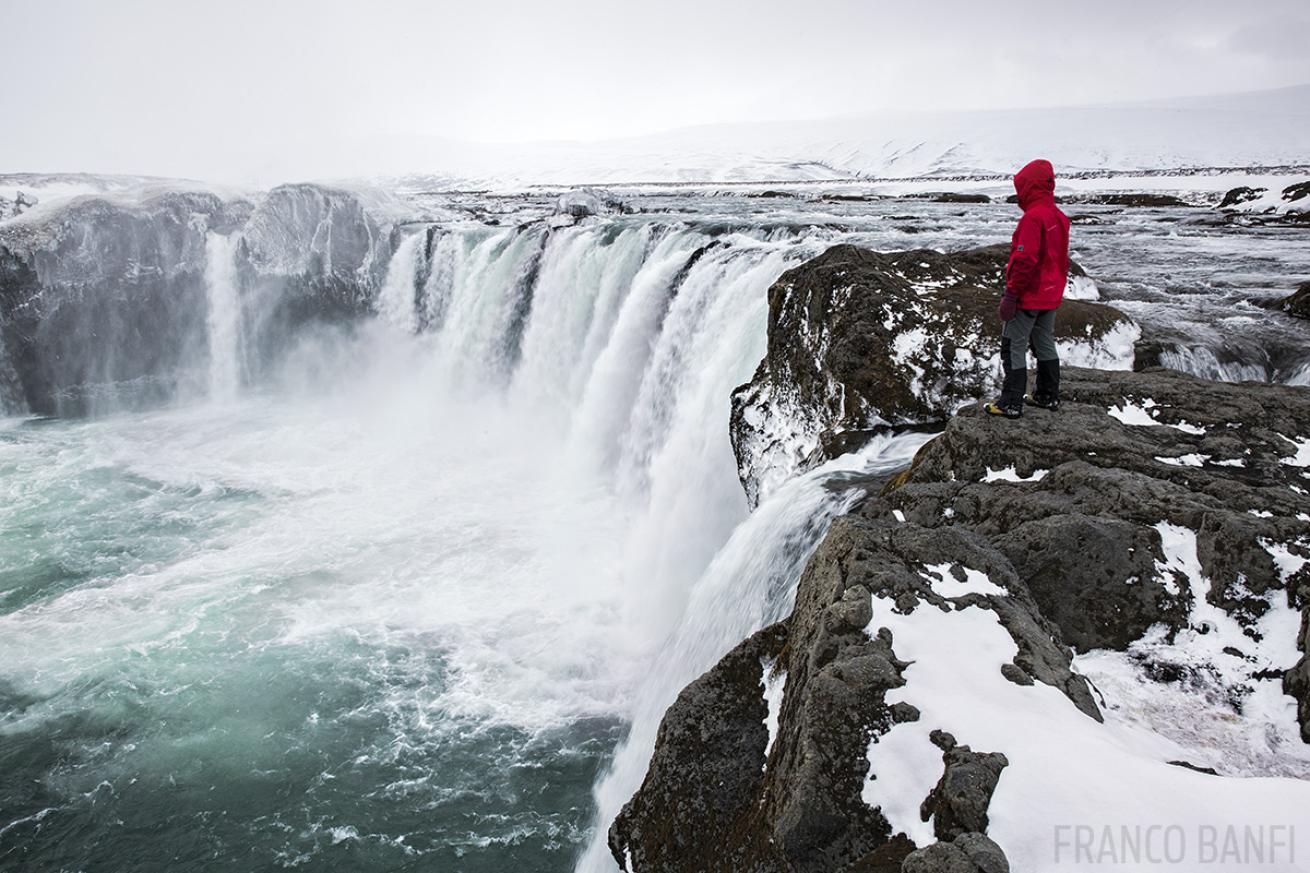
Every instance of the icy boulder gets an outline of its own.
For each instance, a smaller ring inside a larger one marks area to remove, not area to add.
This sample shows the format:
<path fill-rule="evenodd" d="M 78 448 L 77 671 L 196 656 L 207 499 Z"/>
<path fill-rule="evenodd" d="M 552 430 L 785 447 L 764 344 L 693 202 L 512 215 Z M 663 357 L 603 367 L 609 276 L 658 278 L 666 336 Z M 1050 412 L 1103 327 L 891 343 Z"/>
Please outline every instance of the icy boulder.
<path fill-rule="evenodd" d="M 987 396 L 997 388 L 1001 323 L 996 315 L 1007 254 L 1006 246 L 995 246 L 947 254 L 931 250 L 880 253 L 841 244 L 781 276 L 770 291 L 768 349 L 751 382 L 734 391 L 731 431 L 741 479 L 751 503 L 806 466 L 851 448 L 878 429 L 943 422 L 961 404 Z M 1127 369 L 1132 367 L 1139 328 L 1125 315 L 1105 305 L 1071 298 L 1062 306 L 1057 321 L 1057 335 L 1065 364 Z M 1080 297 L 1095 296 L 1095 284 L 1075 264 L 1070 288 Z"/>
<path fill-rule="evenodd" d="M 1287 186 L 1279 192 L 1264 188 L 1238 187 L 1227 192 L 1219 204 L 1218 208 L 1234 217 L 1258 220 L 1275 220 L 1298 223 L 1310 219 L 1310 179 Z"/>
<path fill-rule="evenodd" d="M 610 192 L 593 188 L 582 188 L 565 192 L 557 198 L 555 211 L 557 216 L 574 219 L 575 220 L 601 214 L 623 211 L 623 203 Z"/>
<path fill-rule="evenodd" d="M 801 575 L 791 616 L 748 639 L 683 692 L 665 714 L 646 779 L 610 829 L 610 847 L 626 871 L 754 870 L 1057 871 L 1079 868 L 1060 835 L 1072 823 L 1117 834 L 1119 825 L 1177 824 L 1189 837 L 1186 870 L 1205 866 L 1197 841 L 1204 831 L 1292 822 L 1310 803 L 1310 534 L 1310 393 L 1284 386 L 1215 384 L 1171 371 L 1129 372 L 1070 369 L 1062 411 L 1007 422 L 966 408 L 898 476 L 869 486 L 874 494 L 833 524 Z M 1285 846 L 1273 869 L 1294 870 Z"/>
<path fill-rule="evenodd" d="M 19 216 L 39 202 L 37 196 L 22 190 L 16 190 L 12 198 L 0 195 L 0 221 Z"/>

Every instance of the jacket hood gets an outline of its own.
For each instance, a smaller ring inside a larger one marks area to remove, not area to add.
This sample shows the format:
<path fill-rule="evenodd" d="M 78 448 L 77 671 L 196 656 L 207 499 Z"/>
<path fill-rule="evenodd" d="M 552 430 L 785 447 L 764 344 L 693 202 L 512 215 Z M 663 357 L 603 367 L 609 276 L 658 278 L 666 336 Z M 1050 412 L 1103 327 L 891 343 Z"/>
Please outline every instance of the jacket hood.
<path fill-rule="evenodd" d="M 1014 177 L 1015 188 L 1021 208 L 1026 210 L 1035 203 L 1048 199 L 1053 201 L 1055 183 L 1054 170 L 1050 161 L 1039 159 L 1026 164 Z"/>

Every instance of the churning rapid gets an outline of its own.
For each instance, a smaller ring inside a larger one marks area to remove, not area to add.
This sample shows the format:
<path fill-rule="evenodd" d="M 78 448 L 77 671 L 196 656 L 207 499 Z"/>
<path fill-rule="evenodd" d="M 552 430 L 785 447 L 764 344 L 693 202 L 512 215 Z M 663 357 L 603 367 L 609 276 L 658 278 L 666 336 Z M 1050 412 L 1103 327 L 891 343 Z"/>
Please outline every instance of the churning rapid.
<path fill-rule="evenodd" d="M 301 320 L 255 268 L 292 270 L 266 253 L 282 226 L 259 212 L 210 219 L 195 245 L 176 247 L 196 268 L 171 284 L 168 309 L 152 323 L 175 339 L 142 353 L 142 336 L 96 307 L 58 311 L 47 320 L 72 337 L 111 336 L 95 353 L 73 340 L 38 373 L 55 412 L 93 413 L 92 418 L 5 418 L 0 442 L 0 702 L 0 866 L 64 869 L 612 870 L 604 829 L 642 779 L 660 716 L 679 690 L 749 632 L 787 613 L 802 565 L 833 517 L 858 499 L 860 475 L 905 463 L 924 436 L 890 438 L 787 481 L 749 513 L 728 438 L 729 397 L 763 358 L 768 288 L 781 273 L 843 238 L 893 248 L 995 241 L 1013 217 L 998 207 L 955 220 L 955 205 L 836 206 L 829 222 L 782 207 L 695 207 L 657 197 L 651 210 L 572 220 L 395 222 L 388 236 L 366 233 L 356 260 L 377 277 L 362 319 Z M 1121 247 L 1099 263 L 1142 301 L 1172 293 L 1157 275 L 1176 275 L 1211 237 L 1176 244 L 1177 260 L 1154 268 Z M 1264 378 L 1306 379 L 1303 357 L 1248 359 Z M 1197 366 L 1225 366 L 1238 328 L 1218 337 Z M 312 257 L 330 261 L 355 241 L 315 233 Z M 13 374 L 0 372 L 8 409 L 16 409 Z M 910 229 L 896 213 L 912 209 L 926 222 Z"/>

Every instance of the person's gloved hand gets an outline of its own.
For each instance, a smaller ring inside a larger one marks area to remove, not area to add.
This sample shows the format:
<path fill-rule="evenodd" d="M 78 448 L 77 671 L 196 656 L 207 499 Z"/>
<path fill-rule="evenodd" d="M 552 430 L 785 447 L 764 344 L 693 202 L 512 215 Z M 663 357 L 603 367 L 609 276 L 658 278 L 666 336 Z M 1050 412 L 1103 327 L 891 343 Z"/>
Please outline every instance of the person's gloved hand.
<path fill-rule="evenodd" d="M 1017 311 L 1018 305 L 1018 297 L 1006 291 L 997 310 L 999 318 L 1003 321 L 1008 321 L 1014 317 Z"/>

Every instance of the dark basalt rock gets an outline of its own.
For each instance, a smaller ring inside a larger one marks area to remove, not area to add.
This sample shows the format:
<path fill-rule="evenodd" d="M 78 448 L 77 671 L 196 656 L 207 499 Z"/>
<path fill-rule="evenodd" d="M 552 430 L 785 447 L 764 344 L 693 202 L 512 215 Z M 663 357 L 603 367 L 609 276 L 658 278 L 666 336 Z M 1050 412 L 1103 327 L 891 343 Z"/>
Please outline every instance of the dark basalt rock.
<path fill-rule="evenodd" d="M 1265 544 L 1280 542 L 1304 553 L 1305 516 L 1310 513 L 1304 470 L 1285 462 L 1310 416 L 1310 393 L 1297 388 L 1211 382 L 1164 370 L 1126 373 L 1067 369 L 1065 377 L 1066 402 L 1056 416 L 1031 413 L 1011 428 L 967 408 L 949 424 L 943 436 L 924 447 L 911 468 L 859 511 L 882 518 L 899 509 L 912 524 L 963 526 L 986 536 L 1010 559 L 1046 618 L 1059 626 L 1062 639 L 1080 648 L 1123 648 L 1156 622 L 1175 630 L 1185 626 L 1191 599 L 1202 596 L 1247 628 L 1251 650 L 1261 643 L 1253 625 L 1269 608 L 1268 593 L 1285 591 L 1290 606 L 1304 611 L 1310 602 L 1310 565 L 1284 580 Z M 1162 520 L 1196 532 L 1198 559 L 1211 590 L 1193 592 L 1179 575 L 1144 570 L 1164 560 L 1156 527 Z M 1310 667 L 1304 659 L 1284 675 L 1284 688 L 1300 702 L 1302 731 L 1310 742 Z M 1129 426 L 1108 417 L 1104 410 L 1150 399 L 1157 426 Z M 990 471 L 1009 467 L 1025 478 L 1040 470 L 1049 471 L 1039 480 L 1000 486 L 982 481 Z M 1253 682 L 1278 680 L 1253 674 L 1247 683 L 1226 689 L 1237 709 Z M 1190 682 L 1189 676 L 1170 676 L 1168 664 L 1157 664 L 1159 681 Z M 1185 456 L 1200 466 L 1164 462 Z M 1179 589 L 1176 597 L 1165 591 L 1166 579 Z M 1304 630 L 1297 648 L 1307 651 Z"/>
<path fill-rule="evenodd" d="M 989 824 L 987 810 L 1002 771 L 1010 763 L 1002 753 L 975 753 L 966 745 L 956 745 L 953 737 L 940 731 L 933 731 L 932 739 L 943 749 L 944 772 L 940 780 L 921 805 L 922 821 L 933 821 L 934 835 L 941 841 L 949 841 L 967 833 L 985 833 Z"/>
<path fill-rule="evenodd" d="M 1014 641 L 1018 653 L 998 671 L 1011 682 L 1053 686 L 1090 719 L 1102 717 L 1087 682 L 1073 670 L 1069 641 L 1081 648 L 1124 648 L 1158 624 L 1177 633 L 1187 627 L 1194 598 L 1203 597 L 1247 630 L 1232 650 L 1243 657 L 1265 645 L 1255 621 L 1282 598 L 1303 615 L 1297 646 L 1304 655 L 1310 647 L 1310 564 L 1293 573 L 1275 564 L 1269 543 L 1309 558 L 1304 519 L 1310 510 L 1306 470 L 1288 462 L 1310 416 L 1310 392 L 1290 387 L 1209 382 L 1171 371 L 1113 372 L 1068 368 L 1065 374 L 1065 403 L 1059 413 L 1032 410 L 1018 421 L 998 420 L 966 408 L 917 454 L 914 464 L 833 524 L 801 576 L 784 644 L 767 650 L 788 673 L 776 739 L 766 761 L 758 738 L 743 757 L 740 795 L 693 807 L 700 819 L 731 831 L 731 837 L 699 843 L 693 854 L 657 848 L 659 839 L 675 840 L 680 827 L 664 824 L 670 811 L 688 809 L 686 798 L 710 798 L 718 781 L 733 784 L 717 757 L 734 751 L 699 747 L 711 760 L 703 770 L 686 755 L 675 775 L 658 748 L 645 784 L 610 832 L 616 859 L 630 851 L 633 870 L 892 871 L 900 858 L 902 871 L 1003 871 L 1009 867 L 1000 848 L 985 836 L 993 790 L 1004 775 L 1005 757 L 956 745 L 950 724 L 921 724 L 943 751 L 943 774 L 928 796 L 916 799 L 940 842 L 911 852 L 877 809 L 862 802 L 861 786 L 880 752 L 879 738 L 896 725 L 923 722 L 913 678 L 890 706 L 885 695 L 909 678 L 892 634 L 872 620 L 874 601 L 899 613 L 969 607 L 991 610 Z M 758 649 L 733 653 L 698 682 L 717 689 L 718 675 L 740 675 L 734 691 L 701 692 L 670 707 L 665 726 L 682 724 L 705 706 L 741 720 L 741 732 L 757 731 L 765 710 Z M 1304 737 L 1310 743 L 1310 656 L 1282 674 L 1254 667 L 1222 688 L 1236 711 L 1259 682 L 1274 682 L 1296 699 Z M 1132 648 L 1148 679 L 1208 694 L 1218 681 L 1202 664 L 1173 664 Z M 1164 523 L 1194 531 L 1203 591 L 1169 565 L 1159 533 Z M 973 592 L 950 598 L 938 594 L 923 568 L 945 564 L 981 572 L 1004 594 Z M 1130 405 L 1155 425 L 1129 425 L 1108 413 Z M 636 862 L 660 852 L 658 864 Z"/>
<path fill-rule="evenodd" d="M 1064 203 L 1089 204 L 1141 208 L 1161 208 L 1188 207 L 1190 204 L 1174 195 L 1151 193 L 1109 193 L 1105 194 L 1091 194 L 1069 195 L 1062 199 Z"/>
<path fill-rule="evenodd" d="M 1310 280 L 1303 283 L 1298 287 L 1297 291 L 1278 302 L 1278 309 L 1292 316 L 1304 319 L 1310 319 Z"/>
<path fill-rule="evenodd" d="M 902 873 L 1009 873 L 1009 863 L 1000 847 L 991 839 L 980 833 L 965 833 L 950 842 L 939 842 L 914 852 L 907 856 L 903 862 Z"/>
<path fill-rule="evenodd" d="M 926 199 L 938 203 L 982 204 L 992 202 L 990 196 L 979 193 L 953 192 L 931 192 L 912 196 L 916 199 Z"/>
<path fill-rule="evenodd" d="M 1284 201 L 1291 202 L 1297 202 L 1310 197 L 1310 180 L 1306 180 L 1286 187 L 1283 191 L 1281 197 Z"/>
<path fill-rule="evenodd" d="M 949 609 L 958 604 L 935 593 L 921 571 L 927 562 L 966 561 L 1004 587 L 1008 595 L 968 595 L 957 602 L 993 609 L 1020 649 L 1011 667 L 1029 682 L 1044 682 L 1061 690 L 1091 718 L 1101 718 L 1084 679 L 1070 672 L 1070 653 L 1058 641 L 1058 630 L 1043 619 L 1003 555 L 963 527 L 937 530 L 850 514 L 837 520 L 802 575 L 794 611 L 785 624 L 785 644 L 770 648 L 754 636 L 694 683 L 668 709 L 646 781 L 610 829 L 610 848 L 620 863 L 631 858 L 630 870 L 850 871 L 876 869 L 900 846 L 881 812 L 862 800 L 870 742 L 898 723 L 920 718 L 912 703 L 885 704 L 886 692 L 903 684 L 904 664 L 895 655 L 895 639 L 871 626 L 873 597 L 891 599 L 902 609 Z M 943 782 L 927 801 L 951 834 L 986 826 L 986 805 L 1005 757 L 979 754 L 951 742 Z M 773 654 L 787 675 L 777 737 L 765 763 L 762 738 L 740 743 L 739 736 L 758 737 L 765 712 L 760 660 Z M 719 746 L 702 739 L 727 733 L 731 739 Z M 709 839 L 678 837 L 709 828 Z M 738 786 L 731 795 L 717 793 L 719 784 Z"/>
<path fill-rule="evenodd" d="M 765 778 L 766 718 L 767 706 L 763 699 L 761 659 L 775 660 L 787 641 L 786 627 L 775 625 L 758 632 L 725 656 L 713 669 L 684 689 L 661 722 L 650 770 L 640 790 L 624 808 L 609 830 L 609 846 L 619 864 L 631 870 L 701 870 L 786 869 L 778 865 L 775 848 L 759 841 L 759 800 Z"/>
<path fill-rule="evenodd" d="M 895 854 L 892 830 L 880 813 L 862 800 L 869 741 L 898 723 L 919 718 L 913 706 L 884 704 L 885 693 L 904 683 L 890 634 L 868 635 L 872 596 L 891 597 L 910 605 L 925 600 L 923 608 L 947 608 L 948 602 L 934 594 L 918 570 L 931 554 L 969 555 L 972 565 L 1003 573 L 1003 557 L 965 531 L 939 536 L 920 529 L 902 529 L 850 516 L 838 520 L 806 569 L 794 611 L 785 624 L 758 633 L 685 690 L 665 716 L 646 780 L 610 829 L 610 847 L 616 859 L 633 870 L 699 870 L 830 871 L 876 869 L 873 860 Z M 979 775 L 1004 763 L 1000 756 L 975 756 L 963 747 L 950 758 L 958 772 L 936 796 L 948 822 L 986 822 L 980 810 Z M 774 659 L 787 676 L 777 738 L 766 762 L 761 658 Z M 1051 645 L 1052 628 L 1033 615 L 1031 623 L 1008 622 L 1031 636 L 1024 646 L 1038 653 L 1033 670 L 1047 678 L 1052 661 L 1066 665 L 1062 682 L 1069 685 L 1068 656 Z M 1010 574 L 1004 581 L 1018 590 L 1023 585 Z M 1032 610 L 1031 601 L 1016 601 L 1014 608 Z"/>
<path fill-rule="evenodd" d="M 1122 650 L 1157 623 L 1174 629 L 1184 626 L 1187 615 L 1187 601 L 1169 594 L 1163 582 L 1156 577 L 1155 566 L 1161 554 L 1159 536 L 1148 528 L 1115 519 L 1072 513 L 1022 523 L 995 540 L 1027 584 L 1042 613 L 1060 627 L 1065 641 L 1078 651 L 1105 648 Z"/>
<path fill-rule="evenodd" d="M 1305 742 L 1310 743 L 1310 606 L 1304 606 L 1302 614 L 1302 622 L 1298 638 L 1298 651 L 1304 653 L 1298 663 L 1286 672 L 1283 678 L 1283 691 L 1297 700 L 1298 710 L 1298 720 L 1301 726 L 1301 736 Z M 1310 584 L 1303 579 L 1301 588 L 1303 603 L 1308 599 Z"/>
<path fill-rule="evenodd" d="M 1258 199 L 1266 192 L 1267 188 L 1253 188 L 1244 185 L 1228 190 L 1216 208 L 1222 209 L 1235 208 Z"/>
<path fill-rule="evenodd" d="M 1267 224 L 1300 226 L 1310 223 L 1310 210 L 1307 206 L 1307 200 L 1310 196 L 1310 179 L 1286 187 L 1280 192 L 1279 199 L 1282 204 L 1266 202 L 1263 206 L 1254 205 L 1268 195 L 1268 189 L 1241 187 L 1230 190 L 1216 207 L 1226 214 L 1227 222 L 1245 225 L 1263 225 Z"/>
<path fill-rule="evenodd" d="M 1187 207 L 1192 205 L 1173 195 L 1153 193 L 1091 193 L 1087 194 L 1068 194 L 1055 197 L 1058 204 L 1082 204 L 1137 208 L 1164 208 Z M 1018 204 L 1017 195 L 1009 195 L 1006 199 L 1007 203 Z"/>
<path fill-rule="evenodd" d="M 995 391 L 1001 325 L 996 315 L 1009 247 L 1000 245 L 945 254 L 931 250 L 880 253 L 841 244 L 781 276 L 769 292 L 769 347 L 751 382 L 734 391 L 730 430 L 743 485 L 752 504 L 772 481 L 827 459 L 820 449 L 828 434 L 944 421 L 960 403 Z M 1100 343 L 1109 335 L 1136 333 L 1131 321 L 1119 311 L 1098 303 L 1067 299 L 1057 319 L 1057 337 L 1109 356 Z M 1076 265 L 1070 273 L 1084 275 Z"/>

